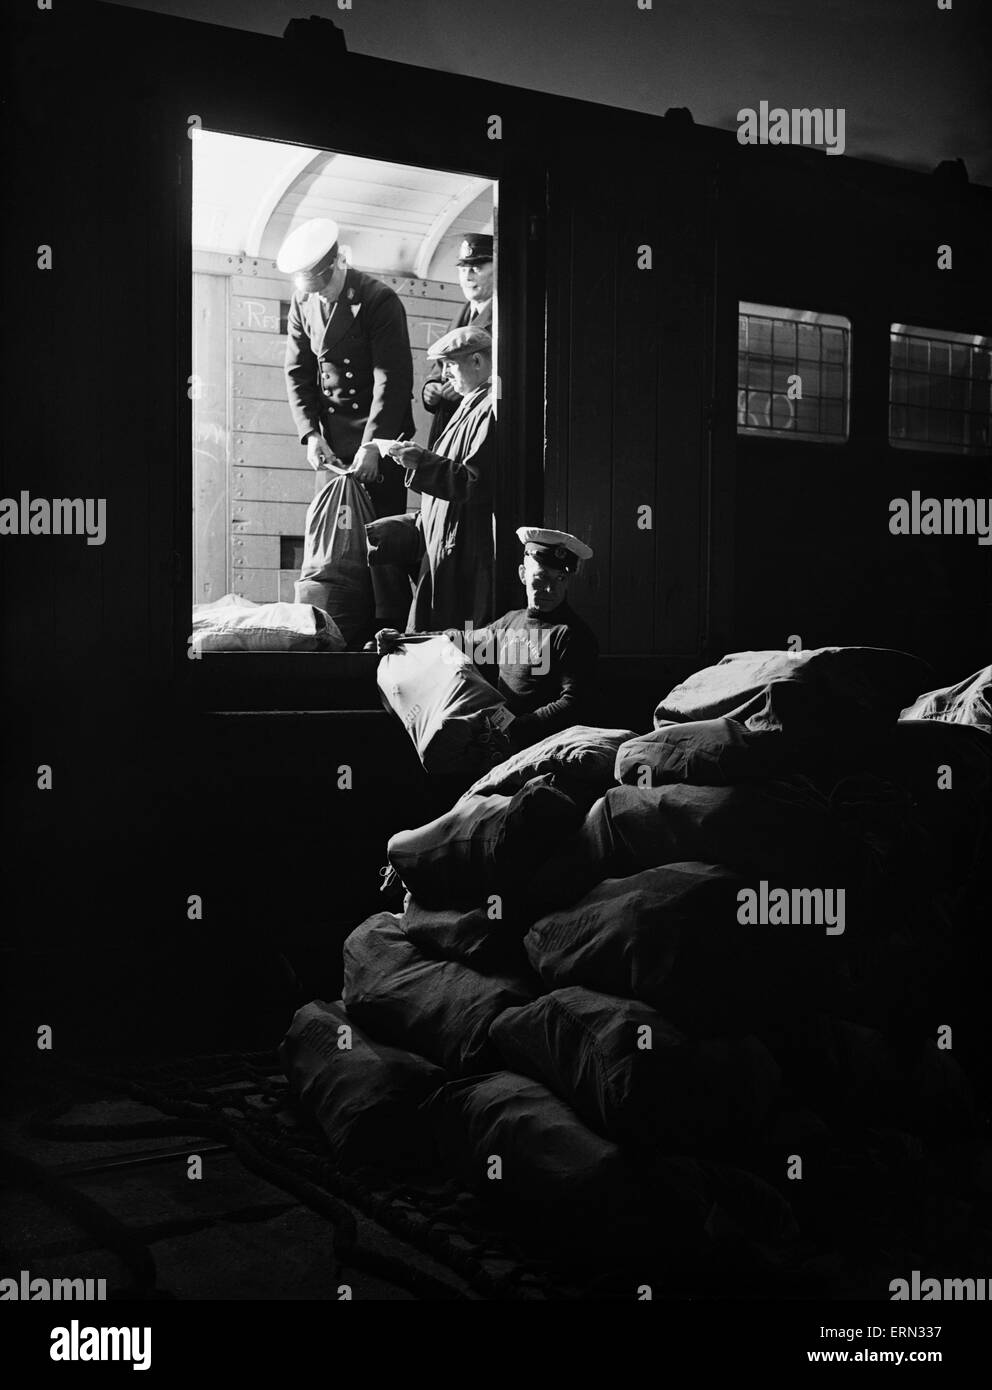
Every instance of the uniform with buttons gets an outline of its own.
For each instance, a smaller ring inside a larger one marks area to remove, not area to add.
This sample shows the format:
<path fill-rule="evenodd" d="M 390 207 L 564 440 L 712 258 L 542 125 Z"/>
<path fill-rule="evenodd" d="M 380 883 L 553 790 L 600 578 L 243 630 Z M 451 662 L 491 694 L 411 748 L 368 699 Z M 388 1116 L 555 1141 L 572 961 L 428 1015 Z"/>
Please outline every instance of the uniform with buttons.
<path fill-rule="evenodd" d="M 302 443 L 313 430 L 321 431 L 335 455 L 345 463 L 351 463 L 360 447 L 377 438 L 413 437 L 414 423 L 412 412 L 413 372 L 405 310 L 394 290 L 373 277 L 349 267 L 336 300 L 330 305 L 322 293 L 297 289 L 290 302 L 285 370 L 289 404 Z M 281 269 L 299 272 L 301 256 L 321 270 L 321 257 L 337 253 L 335 223 L 325 223 L 334 240 L 330 249 L 314 236 L 305 236 L 309 223 L 292 235 L 301 238 L 295 252 L 288 238 L 278 261 Z M 405 511 L 406 499 L 401 470 L 384 468 L 381 482 L 367 484 L 378 517 Z M 319 491 L 327 482 L 326 472 L 315 477 Z M 309 283 L 297 273 L 297 286 Z"/>

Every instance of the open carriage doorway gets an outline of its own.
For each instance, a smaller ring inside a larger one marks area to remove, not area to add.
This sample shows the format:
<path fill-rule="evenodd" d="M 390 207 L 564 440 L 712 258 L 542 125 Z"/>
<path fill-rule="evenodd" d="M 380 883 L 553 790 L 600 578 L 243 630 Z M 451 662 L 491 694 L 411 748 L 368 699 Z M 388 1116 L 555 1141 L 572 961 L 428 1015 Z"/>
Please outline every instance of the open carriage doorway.
<path fill-rule="evenodd" d="M 340 225 L 340 244 L 350 264 L 392 287 L 406 311 L 413 368 L 413 407 L 417 442 L 427 442 L 430 418 L 421 402 L 421 389 L 430 367 L 426 351 L 465 305 L 455 263 L 466 234 L 495 234 L 497 185 L 489 178 L 202 130 L 193 142 L 192 254 L 193 372 L 190 384 L 193 424 L 193 604 L 211 603 L 229 593 L 258 604 L 292 600 L 300 568 L 306 512 L 314 493 L 314 474 L 308 466 L 289 407 L 283 366 L 292 280 L 277 270 L 276 257 L 287 235 L 312 218 L 331 218 Z M 419 504 L 415 494 L 407 495 L 411 511 Z"/>

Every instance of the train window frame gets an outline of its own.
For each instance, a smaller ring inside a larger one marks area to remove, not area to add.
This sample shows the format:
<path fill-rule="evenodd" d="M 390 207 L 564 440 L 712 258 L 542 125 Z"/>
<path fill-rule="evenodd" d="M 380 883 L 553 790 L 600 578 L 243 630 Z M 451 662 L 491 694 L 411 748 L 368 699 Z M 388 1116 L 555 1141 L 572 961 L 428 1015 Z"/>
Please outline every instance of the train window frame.
<path fill-rule="evenodd" d="M 942 455 L 958 458 L 985 458 L 992 455 L 992 336 L 893 322 L 889 326 L 888 417 L 888 442 L 891 448 L 901 451 Z M 931 416 L 944 415 L 947 427 L 951 422 L 950 417 L 978 417 L 982 412 L 973 408 L 976 387 L 984 383 L 989 399 L 985 442 L 976 445 L 972 439 L 960 442 L 949 439 L 930 439 Z M 933 384 L 944 382 L 968 383 L 968 406 L 931 406 Z M 919 411 L 925 431 L 924 438 L 898 433 L 895 421 L 898 410 L 906 412 L 906 428 L 910 426 L 909 411 Z M 953 373 L 954 347 L 971 353 L 968 375 Z M 914 377 L 926 379 L 925 404 L 911 404 L 910 385 Z M 947 347 L 947 373 L 935 372 L 932 367 L 934 346 Z M 911 360 L 914 345 L 926 344 L 926 366 L 914 365 Z M 973 375 L 975 352 L 985 354 L 986 372 L 985 377 Z M 895 397 L 904 391 L 906 397 L 900 401 Z"/>
<path fill-rule="evenodd" d="M 841 314 L 740 300 L 738 312 L 737 437 L 843 448 L 850 440 L 853 369 L 853 326 L 851 318 Z M 841 407 L 842 432 L 834 432 L 818 429 L 794 429 L 775 425 L 775 400 L 780 396 L 789 402 L 790 419 L 796 418 L 792 413 L 793 399 L 787 395 L 794 377 L 799 377 L 799 391 L 803 392 L 801 365 L 804 361 L 814 363 L 817 369 L 817 385 L 822 384 L 828 372 L 840 371 L 841 395 L 803 394 L 794 400 L 817 400 L 817 423 L 822 426 L 824 405 Z M 769 325 L 770 353 L 752 352 L 742 345 L 742 324 L 746 321 L 766 321 Z M 767 425 L 746 423 L 752 390 L 755 396 L 768 396 L 771 404 Z M 824 331 L 840 332 L 843 348 L 840 362 L 828 361 L 824 355 Z M 751 360 L 767 363 L 770 379 L 766 386 L 751 386 Z M 794 352 L 776 355 L 776 337 L 793 324 Z M 816 357 L 801 355 L 800 328 L 815 334 L 818 349 Z M 781 373 L 787 365 L 794 370 L 785 374 L 786 392 L 768 389 L 774 387 L 776 373 Z"/>
<path fill-rule="evenodd" d="M 342 651 L 263 651 L 201 652 L 179 605 L 176 610 L 177 627 L 182 629 L 180 662 L 195 704 L 204 707 L 294 709 L 313 707 L 346 710 L 379 707 L 374 678 L 369 679 L 378 657 L 352 648 Z M 506 345 L 500 346 L 498 300 L 505 292 L 500 271 L 500 188 L 505 174 L 499 161 L 467 168 L 462 160 L 446 162 L 441 151 L 428 163 L 392 159 L 379 148 L 365 149 L 329 141 L 286 139 L 274 130 L 232 129 L 228 124 L 212 123 L 203 131 L 332 155 L 342 154 L 371 163 L 422 169 L 430 173 L 459 176 L 486 184 L 482 191 L 491 196 L 494 243 L 494 301 L 492 334 L 494 339 L 494 397 L 498 411 Z M 181 208 L 180 284 L 186 283 L 186 312 L 180 313 L 180 340 L 192 344 L 194 330 L 193 281 L 195 258 L 192 230 L 193 179 L 191 141 L 183 145 L 184 176 L 179 181 L 187 190 L 184 219 Z M 193 601 L 195 541 L 190 524 L 192 506 L 184 512 L 180 496 L 180 526 L 189 536 L 188 557 L 184 562 L 181 548 L 176 557 L 181 588 Z M 195 440 L 196 368 L 190 377 L 187 449 L 182 465 L 189 479 L 187 494 L 192 504 Z M 388 282 L 402 278 L 417 284 L 417 277 L 372 269 L 367 272 Z M 464 300 L 455 297 L 439 336 Z M 222 656 L 238 656 L 238 662 L 219 661 Z M 366 268 L 357 257 L 351 258 L 359 269 Z M 334 667 L 327 667 L 326 657 L 335 657 Z M 354 678 L 360 677 L 363 689 L 359 691 Z M 446 276 L 447 288 L 458 284 Z M 233 455 L 234 428 L 229 430 Z M 325 678 L 333 671 L 332 683 Z"/>

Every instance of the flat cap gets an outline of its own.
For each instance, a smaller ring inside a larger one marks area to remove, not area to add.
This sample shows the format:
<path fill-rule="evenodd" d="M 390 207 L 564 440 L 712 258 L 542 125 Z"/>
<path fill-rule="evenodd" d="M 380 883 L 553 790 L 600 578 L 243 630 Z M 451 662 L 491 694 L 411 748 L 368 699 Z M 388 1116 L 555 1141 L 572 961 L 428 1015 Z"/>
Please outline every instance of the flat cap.
<path fill-rule="evenodd" d="M 571 572 L 576 569 L 579 561 L 590 559 L 594 553 L 590 547 L 573 535 L 552 529 L 533 527 L 519 527 L 516 533 L 524 548 L 525 555 L 532 555 L 543 564 Z"/>
<path fill-rule="evenodd" d="M 303 223 L 288 235 L 281 247 L 277 259 L 277 269 L 286 274 L 318 278 L 333 264 L 337 251 L 340 230 L 338 224 L 331 219 L 317 218 Z"/>
<path fill-rule="evenodd" d="M 427 353 L 428 359 L 435 360 L 465 356 L 475 352 L 492 352 L 492 338 L 485 330 L 469 326 L 452 329 L 429 347 Z"/>
<path fill-rule="evenodd" d="M 459 249 L 459 254 L 456 264 L 461 265 L 479 264 L 492 261 L 494 257 L 493 246 L 493 238 L 492 234 L 472 233 L 464 236 Z"/>

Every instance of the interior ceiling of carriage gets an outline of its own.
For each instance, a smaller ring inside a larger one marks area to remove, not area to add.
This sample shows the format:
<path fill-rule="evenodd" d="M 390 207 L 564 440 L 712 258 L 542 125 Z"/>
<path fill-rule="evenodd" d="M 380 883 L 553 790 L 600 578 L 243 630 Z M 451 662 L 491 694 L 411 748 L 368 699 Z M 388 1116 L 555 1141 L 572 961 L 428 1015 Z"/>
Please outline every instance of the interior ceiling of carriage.
<path fill-rule="evenodd" d="M 331 217 L 341 226 L 341 243 L 349 248 L 351 264 L 372 272 L 448 281 L 458 278 L 455 266 L 459 244 L 465 232 L 493 232 L 493 182 L 467 174 L 427 169 L 207 131 L 193 132 L 193 248 L 274 260 L 285 235 L 311 217 Z"/>

